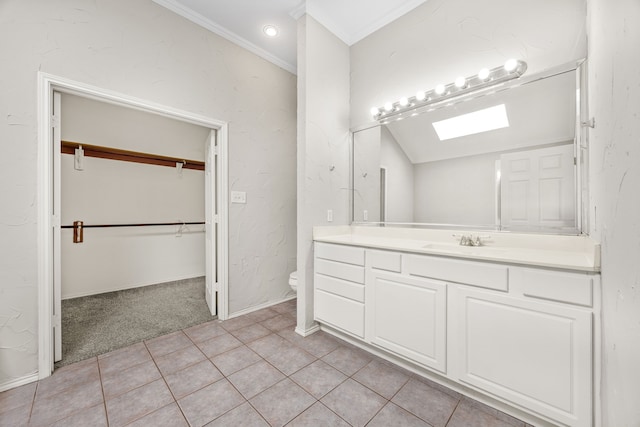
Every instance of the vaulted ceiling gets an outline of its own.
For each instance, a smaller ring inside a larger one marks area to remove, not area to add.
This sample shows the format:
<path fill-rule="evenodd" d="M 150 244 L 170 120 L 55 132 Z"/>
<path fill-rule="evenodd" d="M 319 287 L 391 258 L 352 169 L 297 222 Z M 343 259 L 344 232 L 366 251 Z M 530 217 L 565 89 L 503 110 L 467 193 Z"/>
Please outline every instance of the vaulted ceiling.
<path fill-rule="evenodd" d="M 425 2 L 425 0 L 249 0 L 152 0 L 158 4 L 165 7 L 203 27 L 251 51 L 281 67 L 295 74 L 297 69 L 296 51 L 297 47 L 297 31 L 296 20 L 305 13 L 313 17 L 343 41 L 350 46 L 392 21 Z M 279 31 L 276 37 L 266 37 L 263 30 L 266 25 L 275 26 Z"/>

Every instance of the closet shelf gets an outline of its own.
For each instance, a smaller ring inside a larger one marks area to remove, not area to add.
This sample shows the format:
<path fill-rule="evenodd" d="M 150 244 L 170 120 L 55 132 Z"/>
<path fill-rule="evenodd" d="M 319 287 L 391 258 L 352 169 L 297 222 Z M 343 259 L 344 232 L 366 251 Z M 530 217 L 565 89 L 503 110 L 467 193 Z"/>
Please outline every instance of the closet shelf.
<path fill-rule="evenodd" d="M 183 163 L 183 169 L 188 169 L 205 171 L 205 162 L 180 158 L 125 150 L 108 147 L 91 145 L 76 142 L 66 141 L 61 141 L 61 153 L 66 154 L 75 154 L 75 149 L 81 146 L 84 151 L 84 156 L 123 161 L 171 167 L 175 168 L 177 163 Z"/>

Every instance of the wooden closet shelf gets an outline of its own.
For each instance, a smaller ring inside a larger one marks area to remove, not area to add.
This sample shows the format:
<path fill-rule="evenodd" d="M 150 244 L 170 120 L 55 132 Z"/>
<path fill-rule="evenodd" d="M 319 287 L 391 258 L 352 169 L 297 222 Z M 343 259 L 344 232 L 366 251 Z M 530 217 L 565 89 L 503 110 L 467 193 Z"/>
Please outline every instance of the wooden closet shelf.
<path fill-rule="evenodd" d="M 98 146 L 68 141 L 61 141 L 61 152 L 64 154 L 75 154 L 75 149 L 82 146 L 85 156 L 92 157 L 115 160 L 132 162 L 172 167 L 176 168 L 176 163 L 183 163 L 183 168 L 188 169 L 204 171 L 205 167 L 205 162 L 152 154 L 125 150 L 108 147 Z"/>

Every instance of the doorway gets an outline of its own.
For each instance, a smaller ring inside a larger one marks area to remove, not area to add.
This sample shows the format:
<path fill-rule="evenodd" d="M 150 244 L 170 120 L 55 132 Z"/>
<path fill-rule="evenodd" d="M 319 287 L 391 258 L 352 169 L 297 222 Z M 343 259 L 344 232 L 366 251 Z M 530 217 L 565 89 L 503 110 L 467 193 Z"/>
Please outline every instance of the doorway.
<path fill-rule="evenodd" d="M 227 207 L 227 127 L 226 123 L 86 85 L 46 74 L 41 72 L 38 79 L 39 87 L 39 253 L 38 261 L 39 273 L 39 377 L 44 378 L 51 374 L 55 357 L 59 347 L 61 323 L 61 292 L 60 285 L 61 267 L 60 258 L 61 232 L 60 187 L 61 137 L 60 132 L 61 94 L 66 94 L 153 114 L 211 129 L 211 136 L 207 145 L 205 175 L 205 194 L 209 196 L 205 202 L 205 231 L 206 297 L 210 308 L 216 310 L 219 318 L 224 319 L 228 316 L 227 301 L 227 232 L 228 228 Z"/>

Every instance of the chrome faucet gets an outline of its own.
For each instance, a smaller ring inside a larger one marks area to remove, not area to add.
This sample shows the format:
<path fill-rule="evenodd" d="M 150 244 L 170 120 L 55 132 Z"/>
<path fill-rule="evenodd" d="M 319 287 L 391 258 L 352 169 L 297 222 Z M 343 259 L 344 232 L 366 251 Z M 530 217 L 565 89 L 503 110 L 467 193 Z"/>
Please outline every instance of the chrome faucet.
<path fill-rule="evenodd" d="M 473 234 L 465 235 L 458 235 L 455 234 L 453 235 L 455 238 L 459 238 L 459 245 L 464 246 L 472 246 L 474 247 L 483 245 L 483 242 L 480 236 L 474 236 Z"/>

